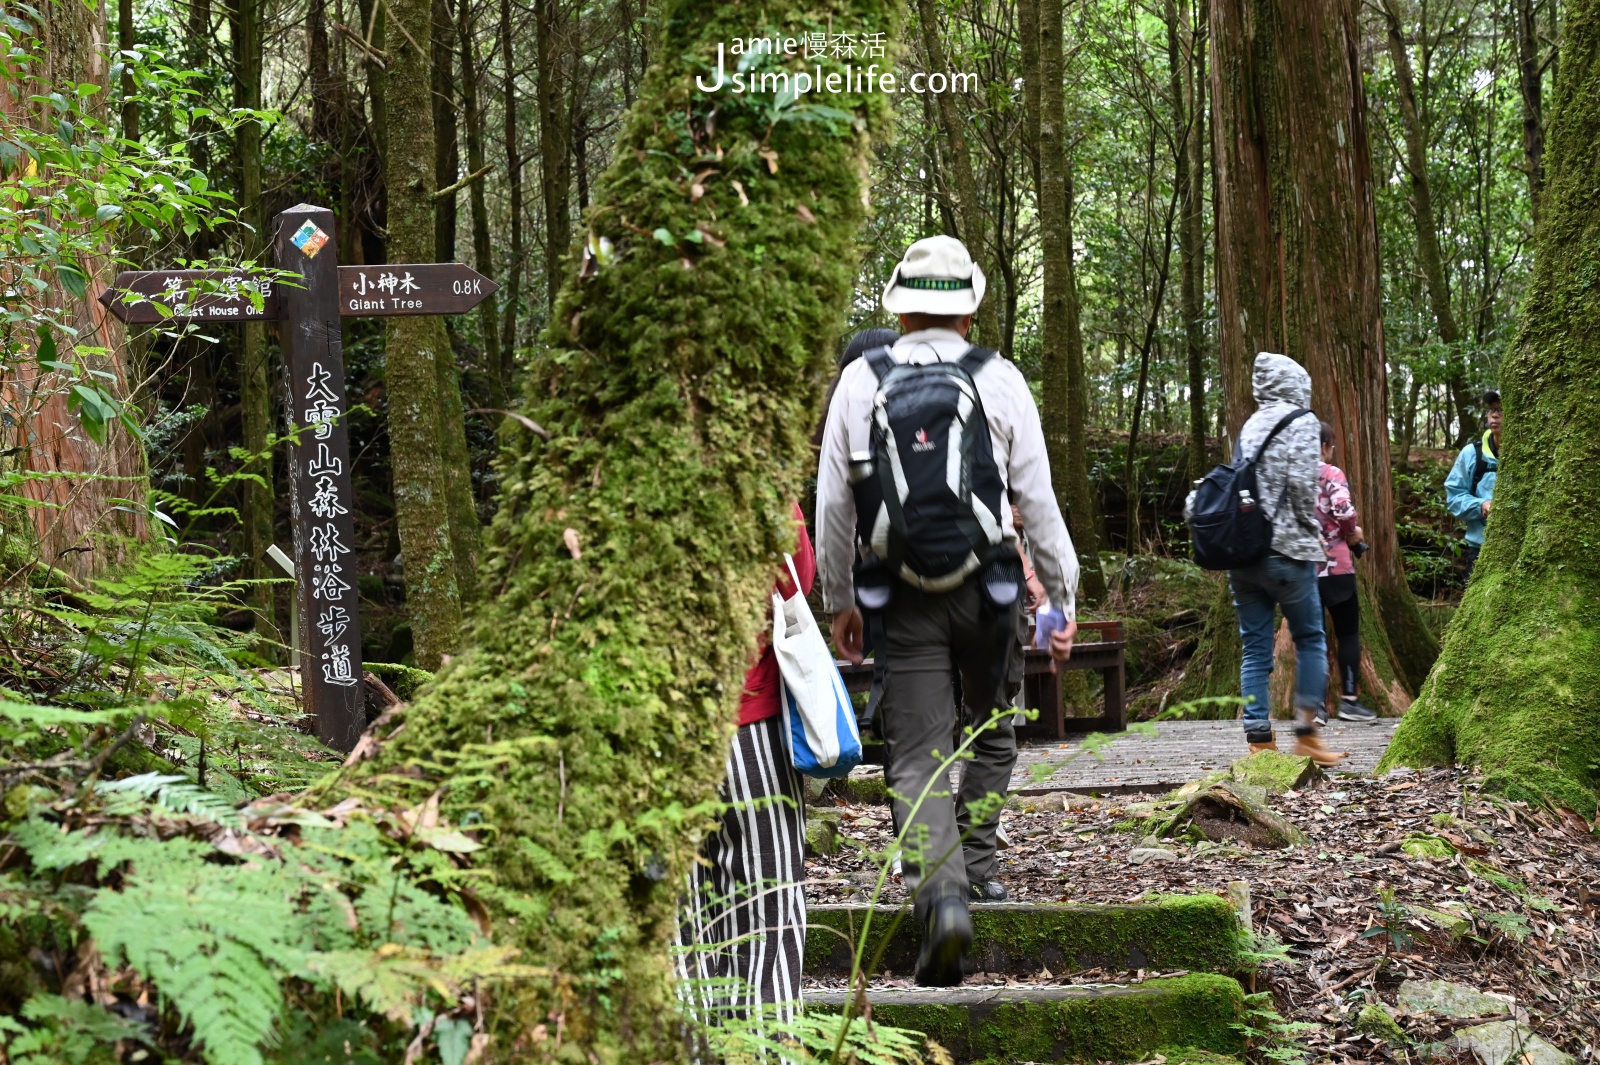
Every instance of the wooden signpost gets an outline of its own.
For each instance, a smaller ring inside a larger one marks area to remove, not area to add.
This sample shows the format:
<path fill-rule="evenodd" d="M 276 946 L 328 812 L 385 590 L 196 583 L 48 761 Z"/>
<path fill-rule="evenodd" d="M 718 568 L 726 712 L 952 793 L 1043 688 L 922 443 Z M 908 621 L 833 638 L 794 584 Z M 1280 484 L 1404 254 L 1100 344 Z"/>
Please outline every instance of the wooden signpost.
<path fill-rule="evenodd" d="M 289 422 L 300 429 L 289 455 L 294 553 L 304 698 L 323 742 L 342 751 L 352 750 L 365 726 L 357 578 L 352 564 L 354 499 L 345 402 L 341 317 L 456 314 L 468 311 L 497 290 L 496 283 L 461 264 L 338 265 L 333 212 L 303 203 L 279 214 L 274 222 L 274 260 L 285 279 L 278 283 L 240 270 L 124 272 L 100 298 L 113 314 L 130 323 L 277 320 L 290 401 Z"/>

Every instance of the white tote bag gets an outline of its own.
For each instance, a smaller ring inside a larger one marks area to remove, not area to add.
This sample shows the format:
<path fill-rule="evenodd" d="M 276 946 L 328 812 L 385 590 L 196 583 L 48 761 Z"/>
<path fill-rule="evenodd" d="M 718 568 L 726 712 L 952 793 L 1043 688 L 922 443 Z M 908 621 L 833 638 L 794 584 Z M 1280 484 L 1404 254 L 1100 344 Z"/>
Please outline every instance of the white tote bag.
<path fill-rule="evenodd" d="M 786 599 L 776 590 L 773 595 L 774 623 L 772 645 L 782 678 L 781 702 L 793 767 L 807 776 L 822 778 L 846 776 L 861 761 L 862 751 L 853 704 L 832 656 L 803 594 L 791 555 L 784 556 L 793 581 L 794 595 Z"/>

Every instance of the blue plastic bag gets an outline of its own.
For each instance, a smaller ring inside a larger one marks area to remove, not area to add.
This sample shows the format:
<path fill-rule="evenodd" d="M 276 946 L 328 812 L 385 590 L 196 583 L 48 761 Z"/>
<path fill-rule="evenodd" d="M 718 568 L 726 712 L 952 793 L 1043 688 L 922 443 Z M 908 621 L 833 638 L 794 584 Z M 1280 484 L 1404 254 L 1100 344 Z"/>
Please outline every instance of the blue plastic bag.
<path fill-rule="evenodd" d="M 787 599 L 775 592 L 773 596 L 774 622 L 772 646 L 782 677 L 781 703 L 792 764 L 803 775 L 820 778 L 844 777 L 862 760 L 862 747 L 851 698 L 795 576 L 795 594 Z M 786 556 L 792 577 L 794 570 L 792 558 Z"/>

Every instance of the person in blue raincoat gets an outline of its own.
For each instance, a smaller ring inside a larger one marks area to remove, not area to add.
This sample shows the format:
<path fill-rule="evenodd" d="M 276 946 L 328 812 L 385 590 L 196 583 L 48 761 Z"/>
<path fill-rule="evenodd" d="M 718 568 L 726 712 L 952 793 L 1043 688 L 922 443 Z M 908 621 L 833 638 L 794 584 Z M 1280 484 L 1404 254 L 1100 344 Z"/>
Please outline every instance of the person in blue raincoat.
<path fill-rule="evenodd" d="M 1462 449 L 1445 483 L 1447 510 L 1465 524 L 1465 553 L 1469 580 L 1484 541 L 1486 520 L 1491 512 L 1498 467 L 1502 418 L 1501 398 L 1497 390 L 1485 393 L 1486 428 L 1483 434 Z"/>

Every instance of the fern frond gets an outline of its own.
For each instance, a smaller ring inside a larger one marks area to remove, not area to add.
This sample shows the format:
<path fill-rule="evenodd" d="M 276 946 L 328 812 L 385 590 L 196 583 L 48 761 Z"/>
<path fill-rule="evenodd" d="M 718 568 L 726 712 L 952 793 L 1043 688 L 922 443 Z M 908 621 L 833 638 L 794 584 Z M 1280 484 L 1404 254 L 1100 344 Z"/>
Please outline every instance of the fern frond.
<path fill-rule="evenodd" d="M 261 1065 L 260 1044 L 269 1037 L 283 1005 L 280 979 L 303 968 L 304 920 L 293 902 L 301 884 L 276 866 L 220 865 L 199 860 L 193 847 L 173 848 L 169 842 L 149 844 L 118 892 L 100 891 L 83 916 L 84 922 L 106 959 L 126 963 L 156 984 L 193 1028 L 196 1042 L 213 1065 Z"/>
<path fill-rule="evenodd" d="M 142 804 L 154 804 L 173 814 L 199 818 L 230 827 L 242 827 L 243 820 L 235 806 L 227 799 L 202 788 L 180 775 L 146 773 L 99 785 L 100 792 L 108 797 L 108 808 L 111 813 L 126 814 L 137 812 Z"/>

